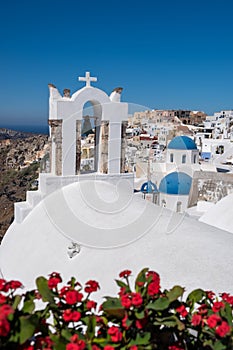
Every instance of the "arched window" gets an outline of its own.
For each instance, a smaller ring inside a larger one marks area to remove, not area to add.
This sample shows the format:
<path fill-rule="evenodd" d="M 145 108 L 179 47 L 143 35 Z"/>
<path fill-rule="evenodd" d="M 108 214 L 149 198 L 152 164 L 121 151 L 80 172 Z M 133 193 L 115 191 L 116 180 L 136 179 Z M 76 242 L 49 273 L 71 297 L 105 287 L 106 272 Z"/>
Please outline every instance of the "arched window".
<path fill-rule="evenodd" d="M 174 156 L 172 152 L 170 155 L 170 161 L 172 164 L 174 160 Z"/>
<path fill-rule="evenodd" d="M 182 162 L 183 164 L 186 163 L 186 155 L 182 155 Z"/>

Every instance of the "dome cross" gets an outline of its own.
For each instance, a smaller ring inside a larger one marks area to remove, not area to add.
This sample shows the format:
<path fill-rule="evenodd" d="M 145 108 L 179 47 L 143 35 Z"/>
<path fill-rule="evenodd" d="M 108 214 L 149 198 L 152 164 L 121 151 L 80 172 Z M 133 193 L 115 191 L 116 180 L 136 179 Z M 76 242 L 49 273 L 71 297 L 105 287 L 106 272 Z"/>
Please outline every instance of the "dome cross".
<path fill-rule="evenodd" d="M 92 77 L 90 76 L 90 72 L 86 72 L 85 75 L 85 77 L 78 77 L 78 80 L 81 81 L 85 81 L 86 83 L 86 87 L 90 87 L 91 85 L 91 81 L 94 82 L 98 81 L 97 80 L 97 78 L 96 77 Z"/>

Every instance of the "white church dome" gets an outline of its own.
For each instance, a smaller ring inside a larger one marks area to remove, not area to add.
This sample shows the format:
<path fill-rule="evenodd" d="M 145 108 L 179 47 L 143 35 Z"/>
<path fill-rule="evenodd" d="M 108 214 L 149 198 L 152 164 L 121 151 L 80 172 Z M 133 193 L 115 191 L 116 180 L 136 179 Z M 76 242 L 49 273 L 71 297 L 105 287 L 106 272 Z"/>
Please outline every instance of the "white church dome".
<path fill-rule="evenodd" d="M 112 294 L 116 292 L 113 279 L 117 277 L 119 272 L 124 269 L 130 269 L 136 274 L 144 267 L 150 267 L 161 275 L 162 285 L 167 288 L 175 284 L 181 284 L 189 290 L 200 287 L 208 290 L 233 292 L 232 256 L 233 235 L 179 214 L 175 213 L 144 200 L 137 194 L 132 194 L 132 188 L 128 186 L 127 181 L 120 181 L 117 186 L 103 181 L 90 180 L 71 184 L 50 194 L 37 205 L 21 224 L 13 223 L 4 238 L 0 250 L 0 264 L 3 276 L 7 279 L 16 278 L 22 281 L 26 288 L 35 288 L 34 279 L 40 275 L 46 276 L 55 270 L 62 274 L 64 281 L 75 275 L 83 284 L 87 279 L 94 278 L 100 282 L 101 288 L 100 295 Z M 69 253 L 71 249 L 76 250 L 77 255 L 70 257 Z"/>

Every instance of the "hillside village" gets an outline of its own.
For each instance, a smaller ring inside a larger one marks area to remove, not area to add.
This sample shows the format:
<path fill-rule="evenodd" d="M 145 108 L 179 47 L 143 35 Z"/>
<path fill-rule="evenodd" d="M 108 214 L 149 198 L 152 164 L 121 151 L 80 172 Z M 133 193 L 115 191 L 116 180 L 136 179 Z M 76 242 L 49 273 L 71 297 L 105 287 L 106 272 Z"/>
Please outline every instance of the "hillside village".
<path fill-rule="evenodd" d="M 135 190 L 140 191 L 143 185 L 148 179 L 157 185 L 167 170 L 161 173 L 161 164 L 167 163 L 167 146 L 172 139 L 177 136 L 187 136 L 193 139 L 197 145 L 199 170 L 212 173 L 208 180 L 193 179 L 193 185 L 197 193 L 192 193 L 193 198 L 188 201 L 190 205 L 196 205 L 198 200 L 217 203 L 220 199 L 233 191 L 232 173 L 233 167 L 233 110 L 217 112 L 212 116 L 207 116 L 205 112 L 181 110 L 148 110 L 143 112 L 136 112 L 128 117 L 128 124 L 125 130 L 126 139 L 125 166 L 125 172 L 135 173 Z M 37 189 L 39 172 L 50 172 L 49 158 L 50 146 L 47 135 L 40 135 L 4 129 L 0 129 L 0 157 L 1 164 L 0 181 L 1 197 L 0 236 L 2 237 L 13 220 L 14 214 L 13 203 L 25 200 L 26 190 Z M 94 171 L 95 157 L 95 127 L 92 126 L 88 115 L 84 117 L 82 126 L 81 155 L 80 171 L 86 173 Z M 216 173 L 215 180 L 212 179 L 213 169 Z M 151 196 L 147 192 L 147 198 Z M 228 173 L 227 177 L 224 173 Z"/>

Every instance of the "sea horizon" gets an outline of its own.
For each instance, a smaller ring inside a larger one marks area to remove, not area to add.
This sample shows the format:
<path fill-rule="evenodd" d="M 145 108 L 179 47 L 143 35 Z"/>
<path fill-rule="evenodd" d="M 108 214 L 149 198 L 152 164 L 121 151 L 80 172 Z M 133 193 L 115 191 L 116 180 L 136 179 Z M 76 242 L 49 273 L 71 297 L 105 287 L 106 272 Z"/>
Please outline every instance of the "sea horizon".
<path fill-rule="evenodd" d="M 39 134 L 44 134 L 48 135 L 49 133 L 49 126 L 47 125 L 12 125 L 2 124 L 4 125 L 0 125 L 0 128 L 3 128 L 11 130 L 23 132 L 27 132 Z"/>

